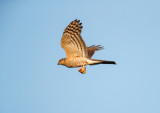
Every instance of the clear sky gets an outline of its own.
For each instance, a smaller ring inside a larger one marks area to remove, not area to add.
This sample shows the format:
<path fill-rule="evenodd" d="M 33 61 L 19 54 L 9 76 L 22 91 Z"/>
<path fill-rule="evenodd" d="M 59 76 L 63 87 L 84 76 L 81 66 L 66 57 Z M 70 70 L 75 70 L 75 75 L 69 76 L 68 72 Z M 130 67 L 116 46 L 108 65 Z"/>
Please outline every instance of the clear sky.
<path fill-rule="evenodd" d="M 159 0 L 96 0 L 98 1 L 90 0 L 77 0 L 53 0 L 39 1 L 33 0 L 27 1 L 1 0 L 0 3 L 0 113 L 160 113 L 160 4 Z M 77 68 L 68 68 L 64 66 L 57 66 L 58 60 L 65 57 L 65 53 L 60 44 L 61 37 L 66 26 L 75 19 L 80 19 L 83 24 L 82 36 L 87 45 L 103 45 L 105 49 L 96 52 L 93 58 L 107 60 L 113 60 L 117 62 L 117 65 L 105 65 L 87 66 L 87 73 L 84 75 L 79 73 Z"/>

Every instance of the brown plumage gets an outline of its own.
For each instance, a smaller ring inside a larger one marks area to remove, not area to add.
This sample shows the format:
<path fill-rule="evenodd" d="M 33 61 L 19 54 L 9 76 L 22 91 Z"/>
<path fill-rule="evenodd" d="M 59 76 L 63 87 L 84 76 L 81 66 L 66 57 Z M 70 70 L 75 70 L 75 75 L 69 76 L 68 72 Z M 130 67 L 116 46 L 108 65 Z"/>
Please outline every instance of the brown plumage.
<path fill-rule="evenodd" d="M 92 57 L 95 52 L 96 51 L 98 51 L 104 48 L 100 45 L 97 46 L 93 45 L 89 47 L 87 47 L 87 50 L 88 56 L 86 57 L 91 58 Z"/>
<path fill-rule="evenodd" d="M 93 45 L 87 48 L 80 34 L 83 27 L 79 20 L 76 19 L 69 24 L 64 31 L 61 41 L 61 45 L 63 49 L 64 49 L 66 54 L 66 58 L 59 60 L 58 64 L 60 65 L 64 65 L 68 67 L 79 67 L 83 66 L 82 69 L 78 70 L 82 73 L 85 73 L 85 69 L 87 69 L 83 67 L 86 65 L 104 64 L 117 64 L 113 61 L 109 61 L 99 60 L 91 59 L 91 58 L 95 52 L 96 51 L 103 49 L 103 47 L 99 45 L 97 46 Z M 83 70 L 83 72 L 80 71 Z"/>

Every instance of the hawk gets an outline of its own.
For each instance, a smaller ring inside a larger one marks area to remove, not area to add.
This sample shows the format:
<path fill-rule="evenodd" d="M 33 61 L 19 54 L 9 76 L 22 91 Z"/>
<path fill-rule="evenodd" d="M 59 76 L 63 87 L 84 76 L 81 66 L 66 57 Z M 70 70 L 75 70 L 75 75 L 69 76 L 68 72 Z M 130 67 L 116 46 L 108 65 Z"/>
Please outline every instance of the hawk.
<path fill-rule="evenodd" d="M 86 73 L 86 69 L 85 65 L 89 65 L 104 64 L 117 64 L 113 61 L 100 60 L 92 59 L 92 57 L 96 50 L 97 51 L 103 49 L 103 47 L 99 45 L 97 46 L 93 45 L 89 47 L 86 46 L 84 41 L 83 40 L 81 36 L 82 29 L 83 27 L 81 22 L 80 24 L 80 20 L 79 20 L 75 19 L 77 20 L 72 21 L 66 28 L 63 33 L 63 35 L 61 41 L 61 46 L 64 50 L 66 54 L 66 58 L 63 58 L 59 60 L 58 65 L 63 65 L 71 68 L 72 67 L 83 67 L 79 69 L 79 73 L 80 71 L 83 75 L 84 74 Z"/>

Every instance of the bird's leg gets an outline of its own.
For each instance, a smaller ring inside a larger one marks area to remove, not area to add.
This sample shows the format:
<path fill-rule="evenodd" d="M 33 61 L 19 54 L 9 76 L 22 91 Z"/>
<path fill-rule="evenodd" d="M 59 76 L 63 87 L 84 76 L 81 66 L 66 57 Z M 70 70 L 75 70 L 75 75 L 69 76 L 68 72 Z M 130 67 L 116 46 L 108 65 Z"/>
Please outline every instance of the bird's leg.
<path fill-rule="evenodd" d="M 85 74 L 86 72 L 86 68 L 84 64 L 83 67 L 78 70 L 80 73 Z"/>

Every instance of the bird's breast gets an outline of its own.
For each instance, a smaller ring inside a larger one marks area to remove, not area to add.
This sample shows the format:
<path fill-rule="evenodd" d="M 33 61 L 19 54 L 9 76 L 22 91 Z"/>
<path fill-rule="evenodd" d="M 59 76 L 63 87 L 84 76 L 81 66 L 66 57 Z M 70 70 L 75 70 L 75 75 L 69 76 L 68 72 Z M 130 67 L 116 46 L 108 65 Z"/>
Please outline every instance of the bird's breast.
<path fill-rule="evenodd" d="M 70 57 L 72 58 L 67 58 L 66 61 L 66 66 L 69 67 L 80 67 L 84 65 L 87 65 L 87 58 L 81 57 Z"/>

